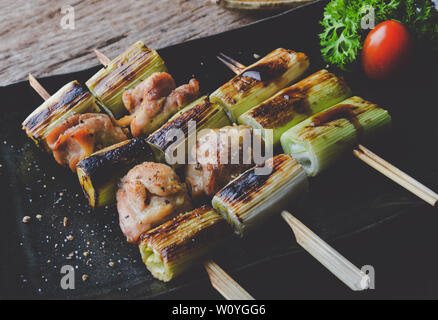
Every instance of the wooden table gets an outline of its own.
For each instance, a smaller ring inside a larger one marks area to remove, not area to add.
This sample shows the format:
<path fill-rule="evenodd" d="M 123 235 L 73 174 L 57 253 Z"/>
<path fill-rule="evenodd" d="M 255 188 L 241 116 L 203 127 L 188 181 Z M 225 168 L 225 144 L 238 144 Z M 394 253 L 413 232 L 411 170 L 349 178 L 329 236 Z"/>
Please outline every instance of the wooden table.
<path fill-rule="evenodd" d="M 259 14 L 232 12 L 221 8 L 207 0 L 74 0 L 57 1 L 53 0 L 0 0 L 1 9 L 0 16 L 0 86 L 26 79 L 28 72 L 38 77 L 81 70 L 96 65 L 97 61 L 91 50 L 96 47 L 110 57 L 114 57 L 124 49 L 137 40 L 141 40 L 151 48 L 159 48 L 169 45 L 239 27 L 263 17 Z M 74 30 L 61 28 L 61 21 L 65 20 L 68 12 L 62 13 L 61 7 L 68 4 L 74 9 Z"/>

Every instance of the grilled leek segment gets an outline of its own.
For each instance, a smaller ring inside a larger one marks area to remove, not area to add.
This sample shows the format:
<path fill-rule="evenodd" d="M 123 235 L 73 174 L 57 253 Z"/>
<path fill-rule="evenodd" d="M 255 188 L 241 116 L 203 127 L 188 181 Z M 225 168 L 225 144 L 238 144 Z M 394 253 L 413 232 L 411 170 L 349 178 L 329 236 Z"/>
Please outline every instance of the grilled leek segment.
<path fill-rule="evenodd" d="M 315 0 L 213 0 L 218 4 L 228 9 L 237 10 L 277 10 L 295 7 L 303 4 L 311 2 Z"/>
<path fill-rule="evenodd" d="M 253 168 L 247 171 L 231 182 L 215 195 L 212 201 L 213 207 L 231 224 L 238 235 L 242 236 L 259 226 L 267 219 L 274 214 L 279 213 L 288 206 L 292 206 L 294 201 L 308 190 L 308 181 L 307 176 L 302 166 L 289 155 L 281 154 L 266 161 L 265 165 L 272 170 L 270 174 L 258 174 L 256 170 L 260 165 Z"/>
<path fill-rule="evenodd" d="M 283 149 L 286 153 L 290 154 L 302 164 L 309 176 L 315 176 L 335 162 L 344 154 L 352 150 L 358 142 L 369 139 L 387 129 L 391 124 L 391 118 L 388 112 L 374 104 L 356 96 L 346 100 L 326 110 L 311 117 L 285 132 L 281 138 L 281 142 Z"/>
<path fill-rule="evenodd" d="M 142 235 L 140 240 L 139 247 L 143 262 L 155 278 L 167 282 L 181 274 L 220 243 L 227 238 L 231 231 L 226 221 L 215 211 L 210 207 L 204 206 L 200 208 L 179 216 Z"/>
<path fill-rule="evenodd" d="M 166 72 L 167 70 L 164 62 L 156 51 L 149 49 L 140 41 L 131 46 L 123 53 L 116 58 L 108 65 L 103 68 L 85 83 L 91 91 L 114 117 L 118 119 L 127 112 L 123 104 L 122 97 L 124 91 L 132 88 L 151 75 L 156 72 Z"/>
<path fill-rule="evenodd" d="M 51 130 L 73 115 L 87 113 L 100 113 L 100 109 L 91 93 L 86 89 L 77 81 L 72 81 L 64 86 L 30 114 L 23 123 L 22 126 L 28 136 L 40 147 L 50 152 L 46 139 Z"/>
<path fill-rule="evenodd" d="M 161 162 L 166 162 L 166 152 L 169 152 L 169 156 L 173 155 L 171 150 L 177 150 L 183 147 L 187 156 L 187 140 L 193 135 L 203 129 L 209 129 L 220 128 L 231 124 L 231 123 L 224 111 L 219 105 L 211 103 L 208 97 L 202 97 L 176 114 L 165 124 L 159 129 L 150 135 L 147 139 L 152 148 L 156 161 Z M 179 139 L 175 141 L 174 133 L 180 132 L 183 136 L 183 139 Z M 196 131 L 189 130 L 190 121 L 196 125 Z M 175 166 L 178 163 L 170 163 Z"/>
<path fill-rule="evenodd" d="M 145 161 L 152 161 L 152 152 L 147 142 L 143 139 L 131 139 L 104 149 L 97 152 L 80 162 L 77 167 L 77 173 L 79 181 L 91 207 L 100 207 L 114 203 L 118 184 L 121 177 L 134 166 Z"/>
<path fill-rule="evenodd" d="M 264 138 L 266 134 L 266 130 L 272 130 L 273 142 L 276 146 L 280 141 L 281 135 L 286 131 L 312 115 L 324 110 L 346 99 L 351 96 L 351 91 L 344 80 L 325 70 L 321 70 L 290 87 L 281 91 L 271 98 L 250 110 L 239 117 L 239 123 L 251 126 L 256 129 L 260 129 Z M 265 139 L 265 143 L 269 143 L 269 139 Z"/>
<path fill-rule="evenodd" d="M 301 77 L 309 66 L 309 58 L 303 53 L 298 53 L 293 51 L 280 48 L 272 52 L 259 61 L 243 70 L 242 72 L 211 94 L 210 98 L 213 103 L 218 103 L 222 105 L 233 122 L 236 122 L 240 115 L 269 98 L 276 93 Z"/>

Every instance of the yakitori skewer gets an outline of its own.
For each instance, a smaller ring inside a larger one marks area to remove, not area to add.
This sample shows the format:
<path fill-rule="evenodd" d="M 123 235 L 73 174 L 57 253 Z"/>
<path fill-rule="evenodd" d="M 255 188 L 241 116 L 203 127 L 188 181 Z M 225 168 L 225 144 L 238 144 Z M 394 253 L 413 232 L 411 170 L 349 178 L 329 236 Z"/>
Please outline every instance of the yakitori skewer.
<path fill-rule="evenodd" d="M 414 194 L 426 202 L 434 207 L 438 205 L 438 194 L 425 186 L 415 179 L 403 172 L 375 154 L 360 144 L 358 147 L 354 148 L 353 152 L 355 156 L 390 179 Z M 221 53 L 218 57 L 220 60 L 234 72 L 241 73 L 245 71 L 245 66 L 244 66 L 233 59 Z M 372 108 L 371 103 L 367 102 L 356 97 L 348 101 L 349 103 L 353 103 L 353 107 L 357 108 L 356 102 L 358 105 L 367 104 Z M 383 113 L 377 116 L 381 118 L 382 127 L 389 124 L 391 118 Z M 340 103 L 337 107 L 337 111 L 346 113 L 342 117 L 348 117 L 347 113 L 351 111 L 344 109 L 344 103 Z M 291 131 L 298 130 L 295 128 L 290 128 Z M 287 133 L 285 133 L 283 138 L 287 138 Z M 324 116 L 331 116 L 327 112 Z M 309 124 L 312 126 L 315 124 L 311 123 Z"/>
<path fill-rule="evenodd" d="M 254 300 L 254 298 L 242 287 L 233 279 L 221 268 L 212 260 L 204 261 L 204 266 L 206 270 L 212 285 L 225 299 L 230 300 Z M 94 51 L 101 64 L 106 67 L 110 59 L 108 58 L 96 48 Z"/>
<path fill-rule="evenodd" d="M 258 186 L 254 186 L 254 169 L 247 172 L 239 178 L 232 182 L 213 198 L 213 207 L 224 217 L 226 221 L 230 221 L 236 233 L 242 236 L 252 229 L 258 226 L 268 217 L 273 214 L 276 208 L 296 197 L 306 190 L 307 178 L 303 168 L 284 154 L 274 158 L 270 163 L 275 169 L 269 177 L 264 177 Z M 185 264 L 161 254 L 167 246 L 172 245 L 172 238 L 179 237 L 179 233 L 187 235 L 187 225 L 193 226 L 199 224 L 199 230 L 189 237 L 203 237 L 201 232 L 207 224 L 210 228 L 216 224 L 222 224 L 223 220 L 215 218 L 209 223 L 196 221 L 192 213 L 187 213 L 184 218 L 177 218 L 142 236 L 140 248 L 145 263 L 152 273 L 158 278 L 168 281 L 185 268 Z M 205 265 L 213 286 L 226 297 L 240 288 L 229 281 L 228 277 L 224 277 L 224 272 L 219 270 L 216 264 L 208 260 Z M 322 102 L 326 104 L 334 100 L 341 100 L 350 93 L 349 88 L 345 86 L 341 80 L 333 81 L 334 76 L 329 73 L 320 75 L 321 81 L 315 81 L 317 85 L 323 85 L 326 79 L 334 84 L 335 88 L 339 87 L 338 95 L 331 95 Z M 199 247 L 185 253 L 193 260 L 195 255 L 200 255 L 205 248 Z M 154 270 L 154 266 L 159 260 L 167 267 L 163 269 L 168 271 L 163 274 Z M 215 216 L 214 211 L 200 208 L 194 211 L 202 214 Z M 166 235 L 166 230 L 172 225 L 172 230 L 180 228 L 182 230 L 176 234 Z M 199 244 L 203 242 L 207 248 L 212 240 L 204 237 L 202 241 L 194 241 Z M 105 64 L 107 60 L 101 53 L 97 52 L 100 61 Z M 244 191 L 247 184 L 247 179 L 251 180 L 251 190 Z M 314 251 L 323 255 L 323 249 L 315 246 Z M 238 185 L 241 192 L 235 193 L 234 185 Z M 230 110 L 229 114 L 236 115 L 235 110 Z M 266 203 L 275 200 L 268 208 Z M 230 66 L 237 62 L 231 59 Z M 249 202 L 240 198 L 253 199 Z M 242 297 L 249 298 L 244 293 Z M 183 237 L 183 244 L 187 237 Z M 246 211 L 245 207 L 252 208 Z M 161 236 L 167 239 L 160 240 Z M 191 218 L 193 222 L 187 223 Z M 201 216 L 197 213 L 197 219 Z M 245 205 L 240 204 L 243 200 Z M 358 286 L 355 290 L 360 290 Z"/>

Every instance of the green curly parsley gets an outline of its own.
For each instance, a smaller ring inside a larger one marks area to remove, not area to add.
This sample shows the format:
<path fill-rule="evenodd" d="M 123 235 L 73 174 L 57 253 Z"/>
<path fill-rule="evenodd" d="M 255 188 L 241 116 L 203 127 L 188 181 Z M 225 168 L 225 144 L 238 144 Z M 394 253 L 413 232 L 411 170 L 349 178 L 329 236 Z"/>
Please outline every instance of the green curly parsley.
<path fill-rule="evenodd" d="M 363 30 L 361 27 L 361 21 L 367 11 L 363 9 L 366 5 L 374 8 L 375 20 L 375 24 L 388 20 L 397 20 L 405 25 L 413 36 L 420 44 L 424 44 L 430 49 L 438 51 L 438 12 L 434 4 L 431 0 L 365 0 L 361 1 L 349 0 L 334 0 L 327 5 L 324 12 L 324 17 L 320 24 L 324 27 L 323 33 L 319 34 L 321 46 L 321 52 L 325 61 L 342 69 L 346 70 L 351 64 L 355 62 L 361 50 L 364 39 L 369 30 Z"/>

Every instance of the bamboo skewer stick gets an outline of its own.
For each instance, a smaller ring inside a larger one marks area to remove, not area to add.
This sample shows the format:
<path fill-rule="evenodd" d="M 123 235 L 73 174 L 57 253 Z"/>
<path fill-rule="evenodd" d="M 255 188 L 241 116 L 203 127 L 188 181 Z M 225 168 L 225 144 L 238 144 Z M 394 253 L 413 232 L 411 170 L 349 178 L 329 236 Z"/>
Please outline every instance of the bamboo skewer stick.
<path fill-rule="evenodd" d="M 373 153 L 369 150 L 363 146 L 359 145 L 359 147 L 353 151 L 355 156 L 376 170 L 395 182 L 420 198 L 432 206 L 436 207 L 438 203 L 438 194 L 437 194 L 416 180 L 392 165 L 383 159 Z"/>
<path fill-rule="evenodd" d="M 214 261 L 209 260 L 204 262 L 204 266 L 209 276 L 212 285 L 222 296 L 228 300 L 256 300 L 244 289 L 234 280 L 218 265 Z"/>
<path fill-rule="evenodd" d="M 101 52 L 96 48 L 95 47 L 94 52 L 96 55 L 101 64 L 105 66 L 105 67 L 112 61 L 107 57 Z"/>
<path fill-rule="evenodd" d="M 217 57 L 218 59 L 236 74 L 240 73 L 244 68 L 245 70 L 245 66 L 241 64 L 237 61 L 230 57 L 222 53 L 220 53 Z"/>
<path fill-rule="evenodd" d="M 425 186 L 415 179 L 408 175 L 385 160 L 381 158 L 360 144 L 353 152 L 356 157 L 389 178 L 390 179 L 434 207 L 438 206 L 438 194 Z M 218 55 L 218 59 L 221 61 L 235 73 L 241 73 L 245 68 L 245 66 L 239 63 L 230 57 L 222 53 Z"/>
<path fill-rule="evenodd" d="M 210 260 L 204 262 L 204 267 L 206 270 L 212 285 L 225 299 L 230 300 L 254 300 L 254 298 L 245 290 L 233 279 L 221 268 L 214 262 Z M 110 61 L 105 55 L 98 50 L 94 49 L 97 57 L 101 64 L 106 67 Z"/>
<path fill-rule="evenodd" d="M 38 81 L 33 75 L 29 73 L 28 77 L 30 85 L 44 100 L 48 100 L 51 96 L 46 90 Z"/>
<path fill-rule="evenodd" d="M 288 212 L 284 211 L 282 214 L 283 219 L 288 223 L 295 235 L 297 243 L 301 246 L 340 280 L 351 289 L 355 291 L 362 291 L 369 288 L 370 280 L 369 276 L 355 266 L 343 256 L 324 241 Z"/>

